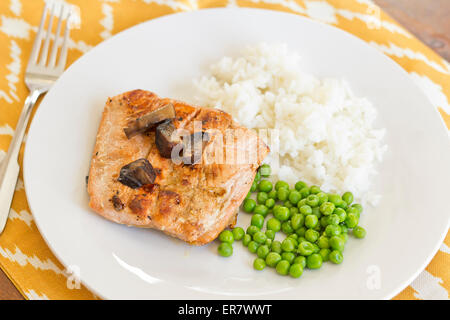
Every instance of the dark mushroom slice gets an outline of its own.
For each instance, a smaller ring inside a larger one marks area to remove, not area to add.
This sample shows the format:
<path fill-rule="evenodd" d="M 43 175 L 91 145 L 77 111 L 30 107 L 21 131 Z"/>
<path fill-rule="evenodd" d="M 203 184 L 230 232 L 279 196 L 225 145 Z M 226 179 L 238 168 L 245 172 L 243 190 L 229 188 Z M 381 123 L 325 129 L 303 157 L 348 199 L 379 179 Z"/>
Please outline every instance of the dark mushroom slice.
<path fill-rule="evenodd" d="M 203 151 L 207 143 L 210 139 L 209 133 L 205 132 L 195 132 L 187 137 L 183 138 L 183 163 L 192 165 L 200 163 Z"/>
<path fill-rule="evenodd" d="M 134 189 L 142 187 L 144 185 L 153 184 L 155 180 L 156 176 L 155 172 L 152 166 L 148 160 L 144 158 L 141 158 L 126 165 L 122 167 L 120 171 L 120 175 L 118 181 L 127 186 Z"/>
<path fill-rule="evenodd" d="M 156 125 L 162 121 L 169 119 L 175 118 L 175 110 L 173 104 L 169 103 L 140 117 L 135 120 L 130 122 L 127 128 L 124 128 L 125 135 L 129 139 L 138 134 L 143 133 L 147 131 L 152 129 Z"/>
<path fill-rule="evenodd" d="M 176 129 L 173 123 L 172 119 L 168 119 L 159 124 L 156 128 L 155 143 L 159 152 L 162 157 L 167 158 L 171 158 L 172 151 L 174 147 L 182 142 L 180 138 L 176 133 Z"/>

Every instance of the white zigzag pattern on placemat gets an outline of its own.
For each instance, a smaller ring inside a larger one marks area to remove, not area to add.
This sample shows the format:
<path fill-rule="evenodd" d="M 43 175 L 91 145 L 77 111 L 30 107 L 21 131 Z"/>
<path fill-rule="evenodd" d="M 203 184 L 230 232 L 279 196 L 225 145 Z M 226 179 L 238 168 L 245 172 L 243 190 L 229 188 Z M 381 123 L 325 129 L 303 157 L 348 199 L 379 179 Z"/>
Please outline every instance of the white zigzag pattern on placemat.
<path fill-rule="evenodd" d="M 389 43 L 389 46 L 377 43 L 373 41 L 371 41 L 368 43 L 382 52 L 388 55 L 395 56 L 400 58 L 405 57 L 415 60 L 419 60 L 423 62 L 437 71 L 442 73 L 448 75 L 450 74 L 449 69 L 447 64 L 444 69 L 444 67 L 437 63 L 428 59 L 425 55 L 419 52 L 415 52 L 408 48 L 402 48 L 392 43 Z"/>
<path fill-rule="evenodd" d="M 7 124 L 6 124 L 2 126 L 0 126 L 0 135 L 8 135 L 12 136 L 14 134 L 14 130 Z"/>
<path fill-rule="evenodd" d="M 53 262 L 49 259 L 47 259 L 44 261 L 40 260 L 38 257 L 34 256 L 30 257 L 25 254 L 16 246 L 14 254 L 10 250 L 6 248 L 0 247 L 0 255 L 1 255 L 9 260 L 18 264 L 22 266 L 29 264 L 36 269 L 43 270 L 45 271 L 50 270 L 54 272 L 59 275 L 65 275 L 65 273 Z"/>
<path fill-rule="evenodd" d="M 30 228 L 32 223 L 33 219 L 32 215 L 26 210 L 22 210 L 19 212 L 18 212 L 11 208 L 10 211 L 8 218 L 12 220 L 17 219 L 24 221 Z"/>
<path fill-rule="evenodd" d="M 443 280 L 440 278 L 434 276 L 426 270 L 424 270 L 411 284 L 411 286 L 417 293 L 414 294 L 415 297 L 421 299 L 448 299 L 449 297 L 446 289 L 442 286 Z"/>
<path fill-rule="evenodd" d="M 411 72 L 410 75 L 413 80 L 422 90 L 429 99 L 432 104 L 436 107 L 442 108 L 446 113 L 450 115 L 450 105 L 448 101 L 447 96 L 442 92 L 442 87 L 434 82 L 425 75 L 420 75 L 415 72 Z"/>
<path fill-rule="evenodd" d="M 33 300 L 49 300 L 49 298 L 44 294 L 40 295 L 35 292 L 34 290 L 30 289 L 31 290 L 26 290 L 23 292 L 26 296 L 28 299 Z"/>

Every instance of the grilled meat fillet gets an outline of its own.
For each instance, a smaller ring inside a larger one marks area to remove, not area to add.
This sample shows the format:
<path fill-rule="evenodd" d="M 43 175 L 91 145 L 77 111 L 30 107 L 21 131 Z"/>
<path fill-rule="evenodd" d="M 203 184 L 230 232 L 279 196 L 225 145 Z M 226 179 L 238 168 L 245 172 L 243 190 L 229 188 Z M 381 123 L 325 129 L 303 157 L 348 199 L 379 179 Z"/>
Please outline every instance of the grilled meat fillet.
<path fill-rule="evenodd" d="M 107 219 L 118 223 L 133 226 L 159 229 L 167 234 L 195 245 L 202 245 L 214 240 L 223 229 L 234 223 L 239 206 L 249 191 L 257 169 L 269 151 L 268 147 L 260 140 L 254 132 L 237 124 L 230 115 L 220 110 L 191 106 L 185 103 L 169 99 L 164 99 L 151 92 L 140 90 L 133 90 L 108 99 L 104 109 L 91 162 L 88 183 L 88 192 L 90 196 L 90 207 L 96 212 Z M 149 112 L 159 108 L 172 102 L 176 113 L 173 123 L 177 129 L 183 129 L 194 134 L 196 123 L 201 125 L 201 130 L 209 133 L 209 139 L 202 151 L 202 160 L 197 164 L 176 164 L 173 160 L 161 156 L 155 144 L 155 130 L 127 138 L 123 130 L 130 122 Z M 139 159 L 147 159 L 152 166 L 156 176 L 152 184 L 133 189 L 118 181 L 121 168 Z M 242 161 L 242 154 L 246 154 L 246 158 Z"/>

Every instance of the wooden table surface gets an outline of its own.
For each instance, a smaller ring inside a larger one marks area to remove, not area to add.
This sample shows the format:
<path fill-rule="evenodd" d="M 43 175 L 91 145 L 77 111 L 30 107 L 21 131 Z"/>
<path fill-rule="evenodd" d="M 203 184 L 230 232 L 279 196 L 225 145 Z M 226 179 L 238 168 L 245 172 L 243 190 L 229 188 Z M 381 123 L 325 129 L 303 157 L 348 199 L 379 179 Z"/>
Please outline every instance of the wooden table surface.
<path fill-rule="evenodd" d="M 448 61 L 450 61 L 450 0 L 372 0 L 377 4 L 385 11 L 416 36 Z M 5 274 L 0 269 L 0 300 L 15 299 L 24 299 Z"/>

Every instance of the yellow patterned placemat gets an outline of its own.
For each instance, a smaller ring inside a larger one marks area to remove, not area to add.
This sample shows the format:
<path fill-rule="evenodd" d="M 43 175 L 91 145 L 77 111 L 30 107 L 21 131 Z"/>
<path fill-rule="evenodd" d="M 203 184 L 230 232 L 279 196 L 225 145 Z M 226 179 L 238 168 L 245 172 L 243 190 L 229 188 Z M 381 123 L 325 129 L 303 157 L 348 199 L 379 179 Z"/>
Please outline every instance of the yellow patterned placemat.
<path fill-rule="evenodd" d="M 75 5 L 80 24 L 71 34 L 68 62 L 71 63 L 98 43 L 118 32 L 144 21 L 171 13 L 205 8 L 231 6 L 253 7 L 277 10 L 303 15 L 340 28 L 356 35 L 390 57 L 403 67 L 423 90 L 438 110 L 450 130 L 450 65 L 404 29 L 369 0 L 191 0 L 65 0 L 64 2 Z M 47 247 L 36 226 L 27 204 L 23 182 L 20 175 L 7 226 L 0 238 L 0 266 L 27 299 L 96 299 L 85 287 L 77 285 L 70 270 L 66 270 Z M 28 57 L 37 29 L 45 0 L 0 0 L 0 161 L 4 156 L 12 137 L 23 103 L 28 93 L 23 80 Z M 395 299 L 448 299 L 450 290 L 450 235 L 446 238 L 430 265 Z"/>

